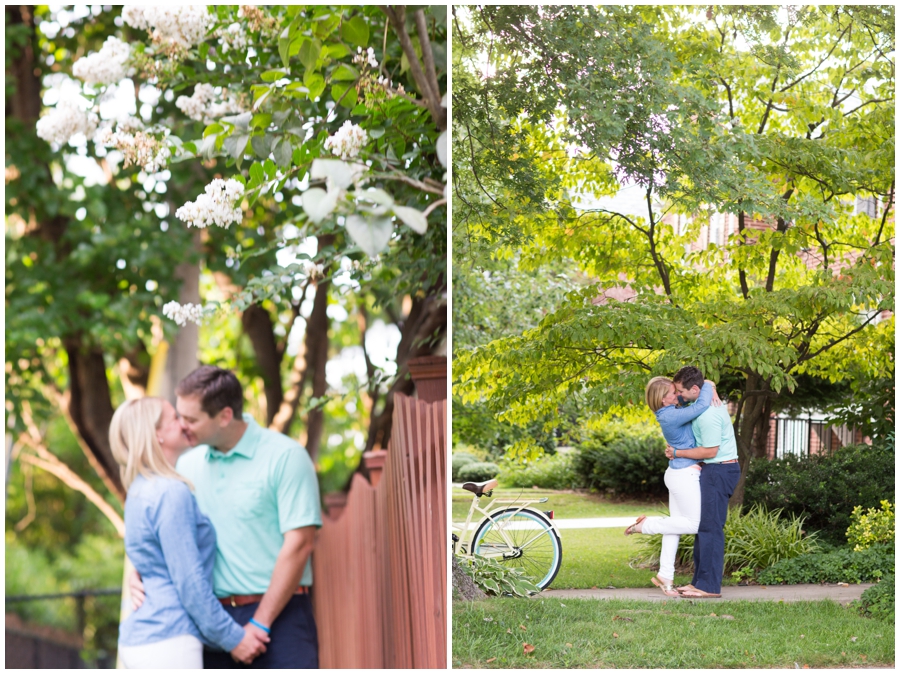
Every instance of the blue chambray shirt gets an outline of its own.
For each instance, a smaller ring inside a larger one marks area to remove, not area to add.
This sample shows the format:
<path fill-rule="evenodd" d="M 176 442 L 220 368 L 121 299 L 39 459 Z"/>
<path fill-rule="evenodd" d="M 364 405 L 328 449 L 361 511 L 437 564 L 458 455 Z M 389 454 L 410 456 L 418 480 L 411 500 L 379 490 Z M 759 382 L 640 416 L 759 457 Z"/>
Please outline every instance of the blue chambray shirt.
<path fill-rule="evenodd" d="M 697 447 L 692 428 L 691 422 L 698 417 L 710 407 L 713 390 L 712 384 L 704 383 L 697 401 L 690 406 L 679 408 L 673 405 L 666 406 L 657 410 L 655 414 L 667 443 L 676 449 L 689 449 Z M 681 457 L 677 457 L 669 461 L 669 467 L 675 469 L 681 469 L 697 464 L 698 460 Z"/>
<path fill-rule="evenodd" d="M 187 485 L 179 480 L 158 476 L 147 478 L 138 474 L 128 491 L 125 507 L 125 548 L 128 556 L 141 576 L 146 596 L 144 603 L 120 625 L 119 646 L 146 645 L 181 635 L 193 635 L 208 645 L 229 651 L 235 648 L 244 636 L 244 629 L 229 616 L 213 593 L 212 576 L 216 550 L 216 534 L 208 518 L 201 513 Z"/>

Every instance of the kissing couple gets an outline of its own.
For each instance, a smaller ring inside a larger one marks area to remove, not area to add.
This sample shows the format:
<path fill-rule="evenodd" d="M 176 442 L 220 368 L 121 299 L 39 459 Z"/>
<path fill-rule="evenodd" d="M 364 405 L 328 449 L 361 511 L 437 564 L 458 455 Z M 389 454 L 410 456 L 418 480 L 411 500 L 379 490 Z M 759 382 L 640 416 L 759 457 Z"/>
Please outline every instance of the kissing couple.
<path fill-rule="evenodd" d="M 667 595 L 694 598 L 720 597 L 724 565 L 725 540 L 724 529 L 728 512 L 728 503 L 740 479 L 737 446 L 731 418 L 716 392 L 714 383 L 705 379 L 697 367 L 687 366 L 680 369 L 673 378 L 655 377 L 648 382 L 645 391 L 645 402 L 655 414 L 667 443 L 666 456 L 670 459 L 664 480 L 669 493 L 669 517 L 639 517 L 624 533 L 662 534 L 659 574 L 650 580 Z M 692 583 L 677 588 L 673 585 L 675 559 L 680 535 L 695 534 L 693 557 L 694 570 Z"/>
<path fill-rule="evenodd" d="M 312 575 L 311 555 L 316 529 L 322 525 L 317 477 L 307 449 L 285 435 L 259 426 L 251 416 L 243 414 L 243 390 L 232 371 L 203 365 L 184 378 L 177 387 L 175 408 L 165 399 L 149 397 L 125 402 L 115 412 L 110 427 L 110 443 L 127 492 L 125 507 L 125 551 L 137 571 L 128 578 L 134 611 L 121 623 L 118 642 L 120 659 L 127 669 L 216 668 L 318 668 L 318 639 L 311 601 Z"/>

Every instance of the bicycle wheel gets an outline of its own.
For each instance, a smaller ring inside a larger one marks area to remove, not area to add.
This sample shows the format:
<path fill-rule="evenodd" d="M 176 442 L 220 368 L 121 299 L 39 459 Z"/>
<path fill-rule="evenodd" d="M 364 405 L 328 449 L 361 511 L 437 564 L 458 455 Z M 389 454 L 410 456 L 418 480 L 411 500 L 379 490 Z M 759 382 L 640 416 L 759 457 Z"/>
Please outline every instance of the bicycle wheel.
<path fill-rule="evenodd" d="M 510 507 L 491 513 L 491 517 L 482 520 L 473 538 L 472 547 L 473 553 L 516 567 L 522 568 L 529 580 L 542 589 L 548 587 L 556 576 L 561 565 L 562 554 L 560 538 L 545 515 L 535 510 Z"/>

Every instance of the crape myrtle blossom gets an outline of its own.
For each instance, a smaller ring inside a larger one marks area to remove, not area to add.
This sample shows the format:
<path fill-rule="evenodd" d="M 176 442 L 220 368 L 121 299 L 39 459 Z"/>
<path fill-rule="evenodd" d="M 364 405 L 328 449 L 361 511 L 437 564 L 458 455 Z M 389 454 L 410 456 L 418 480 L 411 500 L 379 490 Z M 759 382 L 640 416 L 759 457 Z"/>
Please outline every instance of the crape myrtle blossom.
<path fill-rule="evenodd" d="M 216 33 L 222 46 L 222 51 L 227 53 L 230 50 L 242 50 L 246 48 L 248 43 L 246 34 L 241 24 L 236 22 L 225 28 L 220 29 Z"/>
<path fill-rule="evenodd" d="M 176 106 L 190 118 L 196 121 L 201 121 L 207 124 L 211 123 L 216 118 L 231 114 L 237 114 L 244 111 L 237 101 L 231 97 L 230 93 L 223 88 L 220 102 L 216 102 L 216 88 L 204 82 L 196 85 L 193 93 L 190 97 L 181 95 L 176 101 Z"/>
<path fill-rule="evenodd" d="M 84 110 L 79 104 L 78 99 L 65 99 L 60 101 L 52 111 L 38 120 L 36 127 L 37 135 L 45 141 L 64 145 L 74 136 L 82 132 L 89 140 L 94 136 L 98 123 L 98 118 L 96 114 Z"/>
<path fill-rule="evenodd" d="M 164 316 L 172 320 L 179 326 L 183 326 L 189 321 L 201 325 L 208 314 L 215 313 L 215 307 L 189 303 L 182 305 L 176 301 L 171 301 L 164 305 L 162 309 Z"/>
<path fill-rule="evenodd" d="M 127 63 L 131 56 L 131 46 L 113 36 L 108 37 L 100 51 L 88 55 L 77 60 L 74 64 L 72 70 L 73 75 L 88 84 L 107 85 L 117 83 L 129 75 Z"/>
<path fill-rule="evenodd" d="M 149 173 L 156 173 L 164 167 L 172 153 L 165 143 L 144 132 L 142 122 L 135 117 L 126 117 L 119 121 L 114 133 L 109 127 L 98 132 L 94 140 L 101 145 L 114 147 L 123 153 L 125 168 L 134 165 L 141 166 L 143 170 Z"/>
<path fill-rule="evenodd" d="M 232 179 L 225 180 L 217 178 L 207 185 L 204 194 L 199 195 L 196 201 L 186 203 L 175 212 L 176 217 L 191 226 L 202 228 L 212 225 L 226 228 L 235 223 L 239 224 L 242 220 L 243 214 L 239 202 L 244 193 L 244 185 L 236 180 Z"/>
<path fill-rule="evenodd" d="M 366 131 L 359 126 L 354 124 L 348 119 L 335 134 L 326 139 L 324 146 L 326 150 L 330 149 L 333 154 L 345 160 L 357 157 L 369 138 Z"/>
<path fill-rule="evenodd" d="M 161 7 L 151 6 L 125 6 L 122 11 L 122 17 L 125 23 L 135 28 L 151 30 L 151 37 L 154 41 L 186 47 L 192 47 L 203 41 L 214 20 L 206 6 L 174 5 Z"/>
<path fill-rule="evenodd" d="M 355 63 L 361 64 L 367 64 L 372 68 L 377 70 L 379 68 L 379 64 L 375 56 L 374 49 L 370 47 L 364 53 L 361 47 L 357 47 L 357 56 L 353 59 Z"/>

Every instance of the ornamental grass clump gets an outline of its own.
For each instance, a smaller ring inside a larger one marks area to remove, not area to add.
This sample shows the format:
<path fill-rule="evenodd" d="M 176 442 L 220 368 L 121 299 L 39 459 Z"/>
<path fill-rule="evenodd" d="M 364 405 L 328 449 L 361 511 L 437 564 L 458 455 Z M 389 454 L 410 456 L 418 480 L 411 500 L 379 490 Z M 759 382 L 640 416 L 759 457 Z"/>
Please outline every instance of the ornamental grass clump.
<path fill-rule="evenodd" d="M 768 511 L 761 506 L 755 506 L 743 514 L 740 507 L 730 509 L 725 527 L 725 573 L 745 570 L 742 576 L 751 576 L 777 562 L 815 552 L 819 546 L 816 534 L 807 535 L 803 528 L 803 516 L 782 517 L 781 509 Z M 633 566 L 654 568 L 658 566 L 662 535 L 641 536 L 638 540 L 639 552 L 631 561 Z M 676 565 L 684 569 L 692 566 L 694 535 L 683 535 L 680 539 L 676 557 Z"/>

